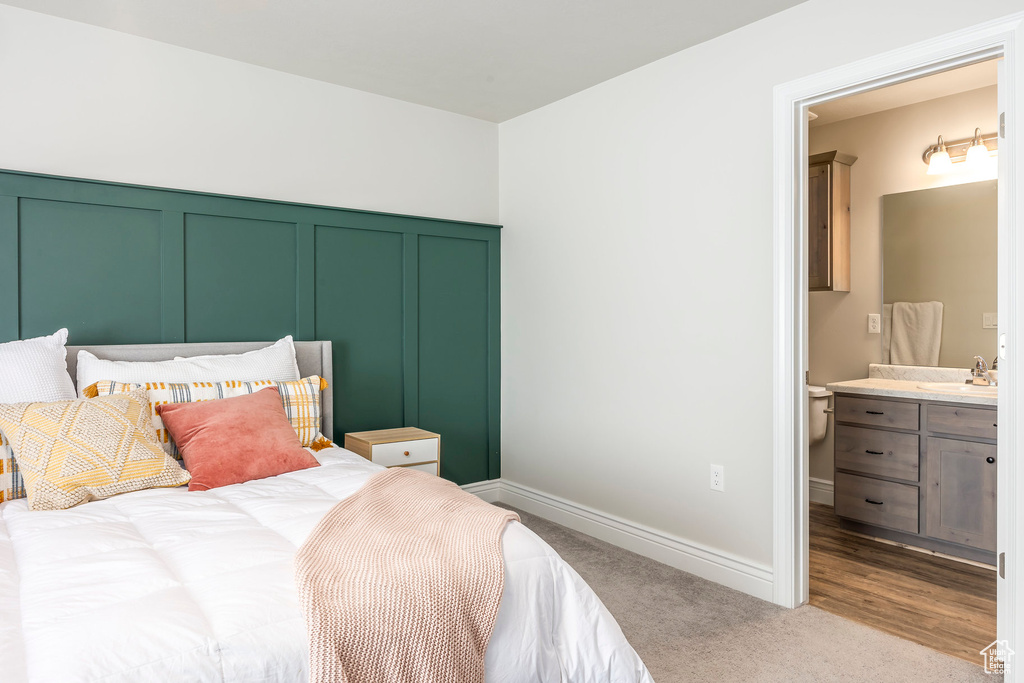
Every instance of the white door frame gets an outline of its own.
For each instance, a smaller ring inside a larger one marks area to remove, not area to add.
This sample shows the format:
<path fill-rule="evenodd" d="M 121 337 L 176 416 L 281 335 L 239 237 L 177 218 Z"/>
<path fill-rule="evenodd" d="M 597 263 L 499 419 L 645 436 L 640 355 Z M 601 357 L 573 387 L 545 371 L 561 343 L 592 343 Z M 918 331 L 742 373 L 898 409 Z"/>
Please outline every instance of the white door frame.
<path fill-rule="evenodd" d="M 1024 467 L 1015 466 L 1024 433 L 1024 403 L 1017 387 L 1024 386 L 1024 363 L 1016 364 L 1024 326 L 1024 279 L 1017 276 L 1024 264 L 1024 239 L 1018 239 L 1018 224 L 1024 213 L 1024 193 L 1018 164 L 1024 157 L 1024 137 L 1017 134 L 1024 122 L 1024 12 L 777 86 L 774 92 L 774 516 L 773 602 L 794 608 L 808 601 L 808 450 L 806 372 L 808 368 L 807 333 L 807 108 L 815 104 L 999 56 L 1005 59 L 1005 79 L 1000 84 L 1000 103 L 1005 107 L 1006 137 L 999 140 L 999 333 L 1006 336 L 1006 360 L 1001 359 L 998 442 L 998 551 L 1006 554 L 1006 578 L 999 581 L 999 639 L 1007 639 L 1018 652 L 1024 652 L 1024 641 L 1017 641 L 1016 634 L 1024 635 L 1024 596 L 1017 588 L 1024 585 L 1024 561 L 1018 561 L 1018 532 L 1024 532 L 1024 506 L 1015 505 L 1018 498 L 1024 500 Z"/>

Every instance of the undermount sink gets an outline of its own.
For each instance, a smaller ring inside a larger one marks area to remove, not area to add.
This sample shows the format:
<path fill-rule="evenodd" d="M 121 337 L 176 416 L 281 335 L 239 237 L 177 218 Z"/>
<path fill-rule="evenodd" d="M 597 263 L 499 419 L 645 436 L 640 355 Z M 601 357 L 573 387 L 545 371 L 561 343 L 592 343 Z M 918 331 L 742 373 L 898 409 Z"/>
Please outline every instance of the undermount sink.
<path fill-rule="evenodd" d="M 919 388 L 942 393 L 996 397 L 998 396 L 998 386 L 985 386 L 962 383 L 950 382 L 929 382 L 918 384 Z"/>

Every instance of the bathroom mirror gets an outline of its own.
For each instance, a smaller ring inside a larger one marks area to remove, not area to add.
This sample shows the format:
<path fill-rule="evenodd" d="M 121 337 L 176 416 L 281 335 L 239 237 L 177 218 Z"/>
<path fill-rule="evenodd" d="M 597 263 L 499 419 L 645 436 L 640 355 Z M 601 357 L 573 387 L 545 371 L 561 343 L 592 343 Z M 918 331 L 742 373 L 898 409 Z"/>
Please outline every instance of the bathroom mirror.
<path fill-rule="evenodd" d="M 967 368 L 974 366 L 973 355 L 980 355 L 991 361 L 997 347 L 997 181 L 991 180 L 882 196 L 883 363 Z"/>

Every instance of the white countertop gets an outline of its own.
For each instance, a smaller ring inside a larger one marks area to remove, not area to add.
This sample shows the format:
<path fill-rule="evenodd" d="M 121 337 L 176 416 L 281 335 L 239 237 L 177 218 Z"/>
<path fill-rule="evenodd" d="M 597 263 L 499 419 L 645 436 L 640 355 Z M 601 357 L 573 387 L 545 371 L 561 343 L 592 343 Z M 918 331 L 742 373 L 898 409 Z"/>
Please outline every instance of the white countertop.
<path fill-rule="evenodd" d="M 959 403 L 997 406 L 997 397 L 966 394 L 956 394 L 926 389 L 919 386 L 922 380 L 903 380 L 879 378 L 871 378 L 829 383 L 825 386 L 830 392 L 885 397 L 895 397 L 953 403 Z"/>

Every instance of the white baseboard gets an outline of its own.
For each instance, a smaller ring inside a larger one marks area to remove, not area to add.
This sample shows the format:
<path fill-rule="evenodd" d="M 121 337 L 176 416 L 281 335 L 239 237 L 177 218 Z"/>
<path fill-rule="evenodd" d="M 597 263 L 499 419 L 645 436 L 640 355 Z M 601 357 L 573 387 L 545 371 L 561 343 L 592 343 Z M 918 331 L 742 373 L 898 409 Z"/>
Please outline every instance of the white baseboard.
<path fill-rule="evenodd" d="M 490 502 L 502 502 L 527 512 L 663 563 L 765 600 L 771 600 L 773 591 L 772 571 L 770 566 L 759 564 L 707 546 L 662 532 L 504 479 L 498 479 L 467 485 L 462 488 Z"/>
<path fill-rule="evenodd" d="M 834 485 L 832 481 L 809 477 L 809 498 L 811 502 L 822 503 L 830 506 L 834 506 Z"/>
<path fill-rule="evenodd" d="M 462 489 L 477 496 L 483 500 L 490 503 L 500 502 L 500 497 L 501 479 L 494 479 L 463 485 Z"/>

